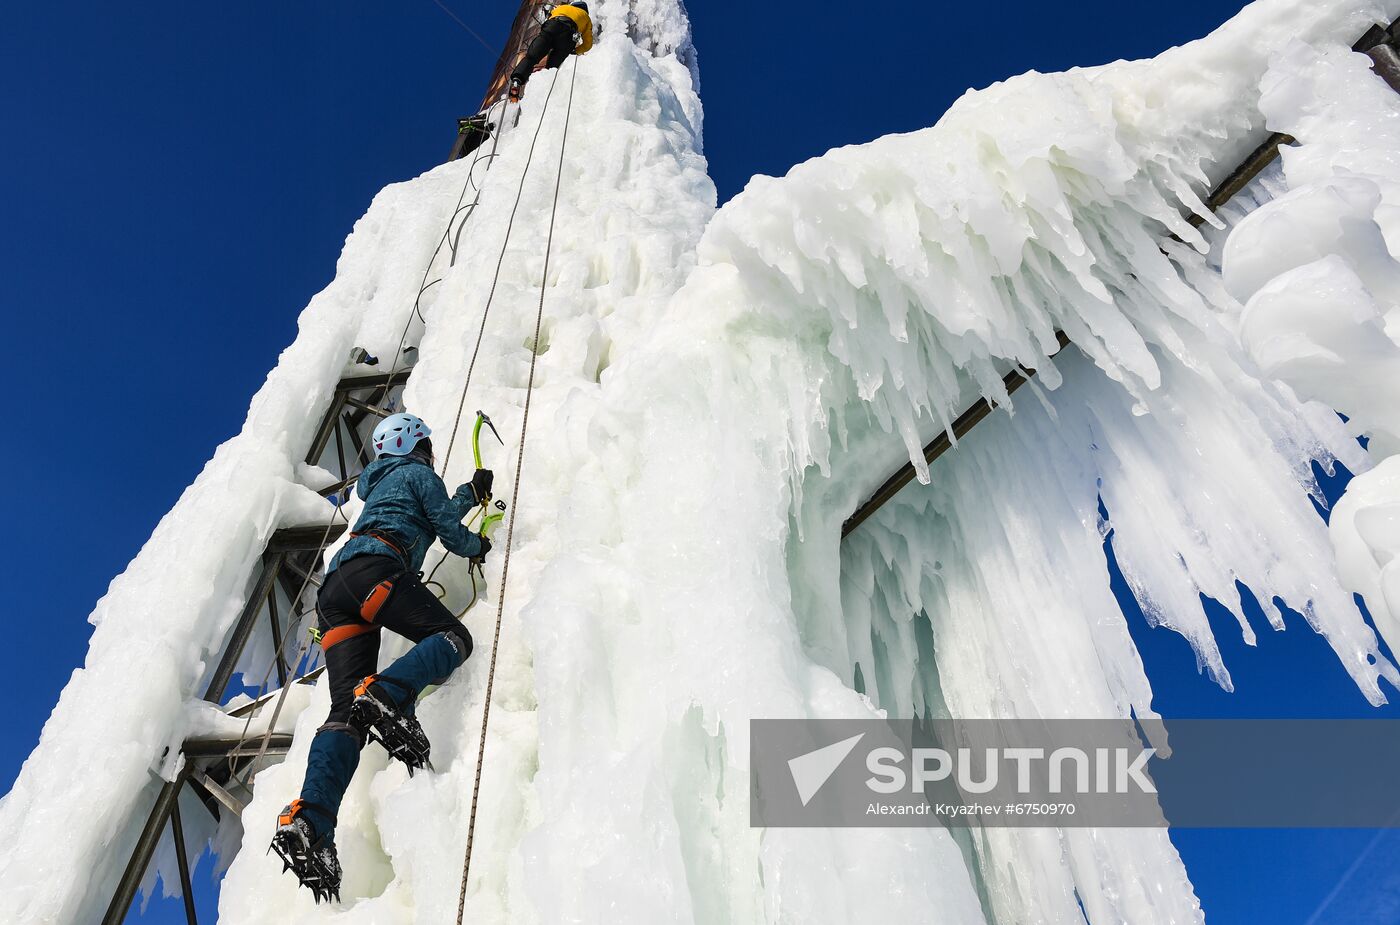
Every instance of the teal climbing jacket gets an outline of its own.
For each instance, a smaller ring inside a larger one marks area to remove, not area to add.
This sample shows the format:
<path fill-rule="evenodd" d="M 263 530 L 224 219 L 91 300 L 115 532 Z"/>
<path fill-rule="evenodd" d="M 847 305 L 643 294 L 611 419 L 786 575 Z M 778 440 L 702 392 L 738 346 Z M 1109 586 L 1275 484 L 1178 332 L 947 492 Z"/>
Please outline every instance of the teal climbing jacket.
<path fill-rule="evenodd" d="M 357 482 L 357 495 L 367 502 L 354 527 L 355 536 L 336 554 L 327 570 L 328 574 L 347 561 L 361 555 L 387 555 L 399 558 L 411 572 L 421 571 L 424 559 L 436 537 L 450 553 L 469 558 L 481 555 L 484 548 L 480 537 L 466 528 L 460 521 L 477 504 L 469 485 L 461 485 L 450 498 L 441 478 L 423 460 L 410 456 L 384 456 L 368 465 Z"/>

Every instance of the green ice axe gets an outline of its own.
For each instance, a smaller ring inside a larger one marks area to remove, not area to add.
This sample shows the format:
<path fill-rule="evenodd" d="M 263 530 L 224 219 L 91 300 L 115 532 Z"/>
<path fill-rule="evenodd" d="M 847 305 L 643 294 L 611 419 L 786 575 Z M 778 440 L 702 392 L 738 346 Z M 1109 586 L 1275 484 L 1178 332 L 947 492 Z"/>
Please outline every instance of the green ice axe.
<path fill-rule="evenodd" d="M 480 446 L 480 436 L 483 425 L 487 426 L 504 448 L 504 443 L 489 417 L 482 411 L 478 410 L 472 434 L 472 442 L 475 465 L 477 469 L 483 468 Z"/>
<path fill-rule="evenodd" d="M 480 447 L 480 437 L 483 425 L 489 428 L 498 441 L 504 447 L 504 442 L 489 417 L 483 411 L 478 410 L 472 434 L 472 444 L 475 464 L 477 469 L 483 468 L 483 464 Z M 488 496 L 481 505 L 486 512 L 479 532 L 484 536 L 489 536 L 490 531 L 503 519 L 505 505 L 500 502 L 496 503 L 498 510 L 493 513 L 490 509 L 490 497 Z"/>

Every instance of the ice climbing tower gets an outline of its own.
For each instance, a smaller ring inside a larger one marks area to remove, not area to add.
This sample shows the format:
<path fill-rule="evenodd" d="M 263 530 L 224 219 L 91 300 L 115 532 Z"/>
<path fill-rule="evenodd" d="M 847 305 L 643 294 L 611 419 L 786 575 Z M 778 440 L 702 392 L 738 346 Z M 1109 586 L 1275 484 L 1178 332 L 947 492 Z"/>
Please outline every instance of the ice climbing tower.
<path fill-rule="evenodd" d="M 677 285 L 715 198 L 702 159 L 694 55 L 681 3 L 598 0 L 592 6 L 599 42 L 588 57 L 537 76 L 523 105 L 507 109 L 501 95 L 506 75 L 543 17 L 541 0 L 524 0 L 511 26 L 478 115 L 463 119 L 448 163 L 415 180 L 385 188 L 347 241 L 336 280 L 302 313 L 299 334 L 253 401 L 242 433 L 225 443 L 97 607 L 87 665 L 75 674 L 0 813 L 9 848 L 0 859 L 5 914 L 27 922 L 122 922 L 139 888 L 183 892 L 191 922 L 199 856 L 211 842 L 223 867 L 234 861 L 246 837 L 242 828 L 267 772 L 297 749 L 303 712 L 325 713 L 316 685 L 323 669 L 310 629 L 322 567 L 355 518 L 354 482 L 371 455 L 367 437 L 379 419 L 410 402 L 434 421 L 447 478 L 470 476 L 471 452 L 448 438 L 482 406 L 521 443 L 523 366 L 539 362 L 541 378 L 571 389 L 573 379 L 595 385 L 611 342 L 629 336 L 603 319 L 581 334 L 584 355 L 570 356 L 566 329 L 606 305 L 622 325 L 638 325 Z M 491 566 L 480 589 L 449 562 L 435 578 L 456 611 L 500 579 Z M 597 250 L 556 253 L 549 280 L 540 276 L 549 223 Z M 607 163 L 601 148 L 616 144 L 639 152 L 625 169 L 587 180 L 577 165 Z M 477 651 L 489 656 L 490 616 L 482 606 Z M 503 449 L 490 463 L 508 486 L 513 465 Z M 543 381 L 534 414 L 551 412 L 550 382 Z M 637 183 L 638 194 L 610 196 L 611 184 Z M 459 873 L 443 881 L 443 894 L 456 901 Z M 466 818 L 451 839 L 460 865 Z M 641 275 L 637 261 L 655 262 L 665 269 Z M 558 297 L 588 287 L 585 299 Z M 609 227 L 584 227 L 587 214 Z M 561 341 L 543 358 L 550 334 Z M 475 740 L 457 746 L 475 755 Z"/>
<path fill-rule="evenodd" d="M 1150 60 L 1012 80 L 960 99 L 933 128 L 830 152 L 778 179 L 758 177 L 717 215 L 702 153 L 697 69 L 684 10 L 677 0 L 595 0 L 596 48 L 534 78 L 518 110 L 498 105 L 504 74 L 535 18 L 523 5 L 480 114 L 462 121 L 451 163 L 381 192 L 346 244 L 335 281 L 313 301 L 237 436 L 224 445 L 96 609 L 92 645 L 0 814 L 0 894 L 23 922 L 119 921 L 141 882 L 195 886 L 199 848 L 211 841 L 228 866 L 221 920 L 374 921 L 922 921 L 933 908 L 948 922 L 1194 922 L 1202 917 L 1187 875 L 1164 831 L 993 831 L 957 840 L 940 829 L 758 830 L 748 824 L 750 718 L 962 715 L 992 719 L 1151 714 L 1151 690 L 1106 579 L 1100 497 L 1145 598 L 1218 669 L 1199 595 L 1233 593 L 1237 574 L 1308 611 L 1369 698 L 1396 675 L 1337 579 L 1305 485 L 1313 458 L 1363 461 L 1338 422 L 1260 382 L 1232 341 L 1217 244 L 1237 218 L 1227 201 L 1267 199 L 1282 135 L 1267 137 L 1259 87 L 1282 50 L 1299 41 L 1338 53 L 1396 81 L 1395 0 L 1260 0 L 1210 37 Z M 430 422 L 447 484 L 466 482 L 474 464 L 464 442 L 478 408 L 490 413 L 505 441 L 488 456 L 509 519 L 482 581 L 435 550 L 427 565 L 478 643 L 471 661 L 418 707 L 437 767 L 411 779 L 369 748 L 341 811 L 342 905 L 319 906 L 264 853 L 278 808 L 298 789 L 309 742 L 328 705 L 307 623 L 321 563 L 359 511 L 351 492 L 374 420 L 403 406 Z"/>

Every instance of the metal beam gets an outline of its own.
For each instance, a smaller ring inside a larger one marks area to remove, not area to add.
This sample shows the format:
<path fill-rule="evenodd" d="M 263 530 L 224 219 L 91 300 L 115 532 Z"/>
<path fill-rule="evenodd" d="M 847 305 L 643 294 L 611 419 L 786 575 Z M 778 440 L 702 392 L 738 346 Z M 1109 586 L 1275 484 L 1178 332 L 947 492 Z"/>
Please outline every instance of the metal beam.
<path fill-rule="evenodd" d="M 244 649 L 254 630 L 257 617 L 270 593 L 284 552 L 269 552 L 264 554 L 262 568 L 253 590 L 236 623 L 214 675 L 204 696 L 205 702 L 220 703 Z"/>
<path fill-rule="evenodd" d="M 323 537 L 325 545 L 335 541 L 345 532 L 347 526 L 342 522 L 331 522 L 327 524 L 315 524 L 279 529 L 270 539 L 267 549 L 268 553 L 301 552 L 320 552 L 323 548 Z"/>
<path fill-rule="evenodd" d="M 263 557 L 262 570 L 232 632 L 215 673 L 204 696 L 205 701 L 216 703 L 221 701 L 244 649 L 254 630 L 259 612 L 265 604 L 269 605 L 273 587 L 287 556 L 295 552 L 312 552 L 318 555 L 325 545 L 339 538 L 347 528 L 343 523 L 331 522 L 324 526 L 314 525 L 286 528 L 276 531 L 270 539 Z"/>
<path fill-rule="evenodd" d="M 337 393 L 345 394 L 366 389 L 377 389 L 401 384 L 406 381 L 409 374 L 409 370 L 398 370 L 394 372 L 356 377 L 348 377 L 339 381 L 336 388 Z"/>
<path fill-rule="evenodd" d="M 219 759 L 249 757 L 258 756 L 260 748 L 262 733 L 245 738 L 196 738 L 187 740 L 181 749 L 187 758 L 206 759 L 210 758 Z M 268 737 L 268 745 L 265 754 L 285 754 L 291 747 L 293 736 L 289 733 L 275 733 Z"/>
<path fill-rule="evenodd" d="M 344 399 L 346 404 L 356 408 L 367 414 L 382 418 L 389 416 L 390 412 L 378 406 L 360 400 L 352 396 L 348 396 Z"/>
<path fill-rule="evenodd" d="M 275 690 L 267 693 L 257 699 L 242 705 L 235 709 L 227 712 L 229 716 L 242 717 L 256 711 L 259 707 L 276 698 L 280 695 L 280 690 Z M 293 683 L 309 684 L 315 681 L 326 670 L 324 664 L 298 679 Z"/>
<path fill-rule="evenodd" d="M 177 795 L 171 806 L 170 822 L 187 922 L 187 925 L 198 925 L 194 902 L 184 835 Z"/>
<path fill-rule="evenodd" d="M 187 761 L 174 781 L 166 782 L 160 792 L 138 839 L 104 917 L 102 925 L 121 925 L 144 875 L 148 863 L 158 843 L 173 805 L 190 770 L 190 766 Z"/>
<path fill-rule="evenodd" d="M 1280 146 L 1295 144 L 1296 138 L 1276 132 L 1262 143 L 1212 191 L 1205 203 L 1213 212 L 1226 204 L 1278 157 Z M 1387 26 L 1373 25 L 1353 46 L 1354 51 L 1365 52 L 1371 57 L 1374 70 L 1400 93 L 1400 57 L 1392 45 L 1400 36 L 1400 17 Z M 842 537 L 847 536 L 916 477 L 916 471 L 912 463 L 907 463 L 880 486 L 842 526 Z M 955 420 L 952 427 L 952 438 L 946 430 L 924 448 L 924 459 L 930 464 L 952 447 L 952 440 L 961 438 L 992 412 L 992 404 L 981 398 Z M 1028 376 L 1014 371 L 1003 378 L 1008 395 L 1020 387 L 1035 371 L 1028 371 Z M 1193 213 L 1187 220 L 1198 227 L 1205 219 Z M 1068 343 L 1068 338 L 1061 332 L 1056 332 L 1062 350 Z"/>
<path fill-rule="evenodd" d="M 1296 140 L 1293 136 L 1275 132 L 1256 148 L 1211 194 L 1206 200 L 1206 204 L 1212 211 L 1216 211 L 1228 202 L 1278 157 L 1280 147 L 1294 144 Z M 1187 220 L 1197 227 L 1205 221 L 1203 217 L 1194 213 Z"/>
<path fill-rule="evenodd" d="M 1393 47 L 1387 44 L 1379 44 L 1369 49 L 1366 53 L 1372 60 L 1372 68 L 1395 92 L 1400 92 L 1400 56 Z"/>
<path fill-rule="evenodd" d="M 332 397 L 330 406 L 320 421 L 307 454 L 305 461 L 308 465 L 317 465 L 334 432 L 345 395 L 338 388 Z"/>
<path fill-rule="evenodd" d="M 318 490 L 318 494 L 328 498 L 332 495 L 336 495 L 342 490 L 352 485 L 358 481 L 360 473 L 352 475 L 348 475 L 339 481 Z M 344 470 L 344 463 L 341 463 L 342 470 Z"/>
<path fill-rule="evenodd" d="M 334 435 L 337 460 L 341 477 L 343 482 L 349 479 L 349 471 L 347 467 L 344 449 L 344 441 L 341 434 L 339 426 L 334 427 Z"/>
<path fill-rule="evenodd" d="M 283 686 L 287 683 L 288 669 L 283 651 L 283 640 L 276 599 L 277 596 L 275 586 L 268 595 L 267 601 L 274 651 L 274 662 L 277 670 L 279 686 Z M 283 578 L 280 566 L 286 560 L 284 555 L 280 561 L 275 578 L 279 579 Z M 289 605 L 292 610 L 296 610 L 296 601 L 291 601 Z"/>
<path fill-rule="evenodd" d="M 1376 45 L 1393 39 L 1393 31 L 1396 27 L 1396 23 L 1392 23 L 1389 28 L 1374 23 L 1352 47 L 1352 51 L 1366 52 Z"/>
<path fill-rule="evenodd" d="M 283 569 L 279 572 L 278 581 L 291 605 L 286 633 L 292 633 L 294 625 L 299 625 L 308 612 L 309 608 L 302 606 L 300 601 L 306 590 L 320 587 L 313 576 L 308 576 L 305 571 L 295 560 L 295 554 L 290 554 L 283 560 Z M 287 662 L 289 672 L 294 671 L 297 665 Z M 287 678 L 281 678 L 278 686 L 287 684 Z M 285 642 L 292 642 L 296 637 L 289 635 Z M 281 651 L 286 652 L 285 644 Z"/>
<path fill-rule="evenodd" d="M 1275 132 L 1266 139 L 1233 171 L 1211 192 L 1205 203 L 1212 211 L 1216 211 L 1228 202 L 1279 156 L 1279 148 L 1297 143 L 1293 136 Z M 1400 18 L 1386 26 L 1372 25 L 1352 46 L 1353 51 L 1368 53 L 1373 59 L 1373 68 L 1400 93 L 1400 59 L 1386 43 L 1394 42 L 1400 31 Z M 1390 63 L 1382 64 L 1382 59 L 1394 59 L 1394 79 L 1386 73 Z M 1187 219 L 1195 227 L 1205 222 L 1203 217 L 1193 214 Z"/>
<path fill-rule="evenodd" d="M 102 920 L 103 925 L 122 925 L 168 821 L 171 825 L 186 903 L 187 919 L 193 923 L 192 891 L 184 848 L 182 825 L 178 815 L 178 796 L 186 782 L 202 789 L 236 813 L 242 813 L 242 804 L 222 787 L 212 780 L 204 769 L 197 767 L 195 759 L 232 759 L 257 757 L 261 736 L 249 741 L 230 738 L 198 738 L 187 740 L 181 750 L 185 760 L 175 779 L 164 783 L 150 812 Z M 291 747 L 293 736 L 285 733 L 269 735 L 265 755 L 284 755 Z"/>
<path fill-rule="evenodd" d="M 917 471 L 912 462 L 908 462 L 888 478 L 842 525 L 842 538 L 846 537 L 907 485 L 916 478 Z M 923 455 L 926 463 L 931 464 L 953 446 L 953 439 L 961 439 L 991 413 L 994 406 L 983 397 L 966 410 L 951 424 L 952 437 L 946 429 L 924 447 Z M 1023 373 L 1016 371 L 1009 372 L 1002 381 L 1009 396 L 1036 373 L 1033 369 Z M 1064 332 L 1056 332 L 1060 349 L 1052 356 L 1056 356 L 1070 343 Z"/>
<path fill-rule="evenodd" d="M 352 393 L 367 390 L 373 390 L 370 397 L 372 402 L 375 392 L 391 388 L 406 383 L 410 370 L 399 370 L 394 372 L 367 376 L 349 377 L 340 380 L 335 387 L 330 404 L 322 418 L 315 433 L 305 461 L 309 465 L 316 465 L 335 432 L 335 427 L 345 403 Z"/>
<path fill-rule="evenodd" d="M 310 587 L 320 588 L 323 582 L 298 561 L 297 554 L 293 554 L 288 556 L 283 565 L 308 583 Z"/>
<path fill-rule="evenodd" d="M 368 450 L 358 431 L 358 423 L 347 411 L 343 416 L 346 430 L 362 464 L 366 465 L 373 461 L 373 456 Z"/>
<path fill-rule="evenodd" d="M 228 809 L 236 816 L 241 816 L 245 805 L 209 776 L 207 772 L 202 769 L 196 769 L 191 776 L 191 786 L 196 786 L 202 789 L 213 799 Z"/>
<path fill-rule="evenodd" d="M 291 620 L 299 620 L 307 611 L 299 606 L 299 599 L 306 589 L 315 586 L 302 566 L 294 561 L 294 555 L 290 554 L 283 561 L 283 570 L 279 572 L 278 583 L 290 603 L 292 611 L 290 616 Z M 301 578 L 300 583 L 295 578 Z"/>

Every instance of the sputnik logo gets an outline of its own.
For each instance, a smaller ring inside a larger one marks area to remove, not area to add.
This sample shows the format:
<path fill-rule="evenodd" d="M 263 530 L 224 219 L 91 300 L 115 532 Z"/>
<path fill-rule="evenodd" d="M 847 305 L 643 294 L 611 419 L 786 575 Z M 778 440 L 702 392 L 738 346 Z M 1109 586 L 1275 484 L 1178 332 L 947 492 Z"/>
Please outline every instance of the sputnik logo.
<path fill-rule="evenodd" d="M 857 735 L 801 755 L 788 761 L 789 768 L 804 808 L 830 778 L 864 735 L 864 732 Z"/>

